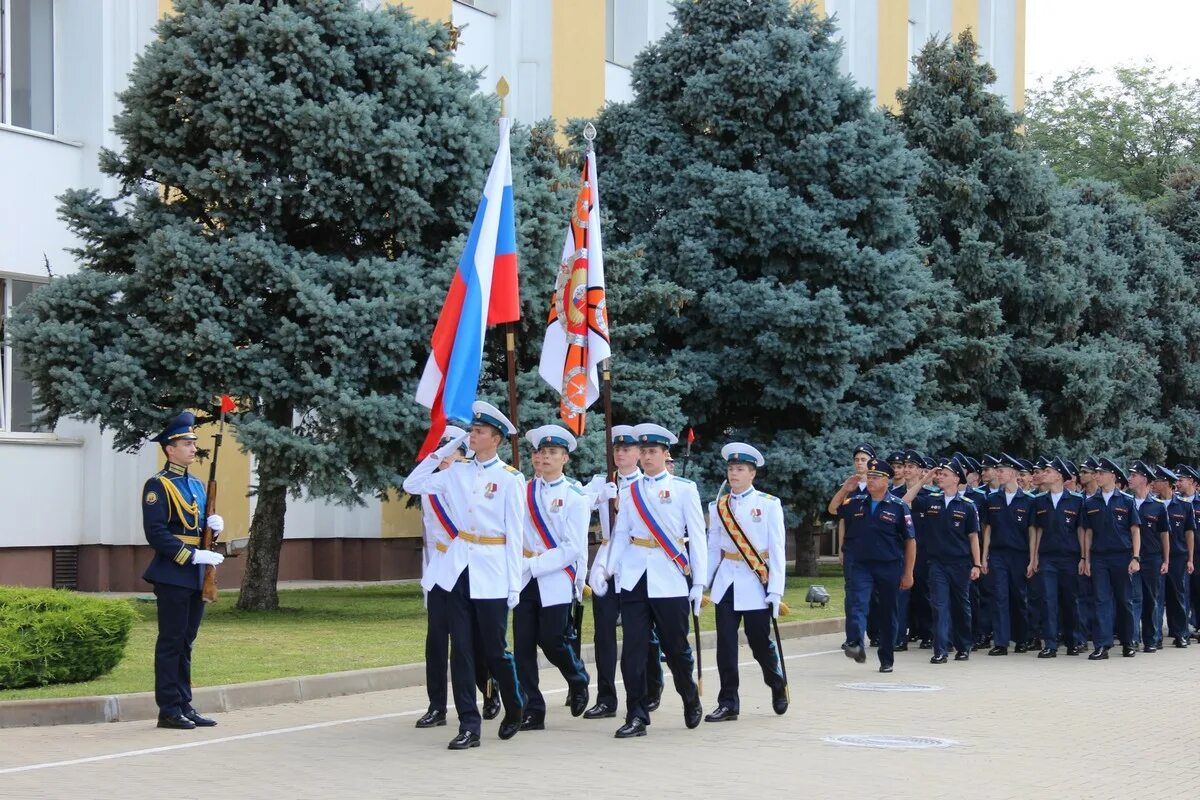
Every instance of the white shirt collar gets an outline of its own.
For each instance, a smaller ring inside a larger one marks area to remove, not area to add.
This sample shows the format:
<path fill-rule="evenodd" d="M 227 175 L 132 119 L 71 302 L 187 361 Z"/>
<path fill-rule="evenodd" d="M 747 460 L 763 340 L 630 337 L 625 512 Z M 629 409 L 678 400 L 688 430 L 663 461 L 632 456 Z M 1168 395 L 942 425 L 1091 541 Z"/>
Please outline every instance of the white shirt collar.
<path fill-rule="evenodd" d="M 1004 493 L 1006 499 L 1006 503 L 1011 503 L 1017 494 L 1021 491 L 1019 487 L 1016 491 L 1010 493 L 1006 488 L 1002 489 Z"/>
<path fill-rule="evenodd" d="M 1052 505 L 1056 506 L 1066 490 L 1058 492 L 1050 492 L 1050 496 L 1052 501 Z"/>
<path fill-rule="evenodd" d="M 1111 498 L 1115 495 L 1116 491 L 1115 489 L 1107 493 L 1102 491 L 1100 493 L 1103 501 L 1107 504 Z"/>
<path fill-rule="evenodd" d="M 633 482 L 642 475 L 641 470 L 636 467 L 630 474 L 619 474 L 620 481 L 627 483 Z"/>
<path fill-rule="evenodd" d="M 748 496 L 754 492 L 753 486 L 741 493 L 731 495 L 738 499 L 743 499 Z"/>
<path fill-rule="evenodd" d="M 545 486 L 550 487 L 555 487 L 561 484 L 565 481 L 565 474 L 559 476 L 559 478 L 553 482 L 549 482 L 544 479 L 539 478 Z"/>
<path fill-rule="evenodd" d="M 496 455 L 486 462 L 482 462 L 475 458 L 475 463 L 481 468 L 488 468 L 494 465 L 500 461 L 499 457 L 500 456 Z"/>
<path fill-rule="evenodd" d="M 655 481 L 659 481 L 669 476 L 670 472 L 664 469 L 661 473 L 657 475 L 653 475 L 645 474 L 644 477 L 648 480 Z"/>

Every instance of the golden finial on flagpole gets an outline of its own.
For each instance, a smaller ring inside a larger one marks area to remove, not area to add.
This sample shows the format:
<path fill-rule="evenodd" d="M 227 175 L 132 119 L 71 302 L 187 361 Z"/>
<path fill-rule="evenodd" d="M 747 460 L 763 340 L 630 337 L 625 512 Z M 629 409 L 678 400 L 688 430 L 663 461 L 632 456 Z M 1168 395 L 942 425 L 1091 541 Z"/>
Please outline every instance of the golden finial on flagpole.
<path fill-rule="evenodd" d="M 502 75 L 496 85 L 496 91 L 500 99 L 500 117 L 506 117 L 506 99 L 510 90 L 509 84 Z"/>
<path fill-rule="evenodd" d="M 592 152 L 594 149 L 593 143 L 597 135 L 597 131 L 594 125 L 589 121 L 585 126 L 583 132 L 584 139 L 587 141 L 587 148 L 588 152 Z"/>

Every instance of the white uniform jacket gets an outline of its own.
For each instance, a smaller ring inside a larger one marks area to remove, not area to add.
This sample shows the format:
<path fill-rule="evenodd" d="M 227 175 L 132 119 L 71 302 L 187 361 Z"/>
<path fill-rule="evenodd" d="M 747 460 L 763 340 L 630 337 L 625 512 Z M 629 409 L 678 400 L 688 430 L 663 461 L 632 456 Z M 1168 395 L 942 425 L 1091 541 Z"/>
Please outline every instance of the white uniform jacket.
<path fill-rule="evenodd" d="M 573 599 L 580 574 L 581 564 L 586 566 L 587 534 L 591 516 L 592 498 L 584 494 L 578 483 L 561 475 L 557 481 L 549 483 L 535 477 L 531 482 L 538 499 L 538 506 L 547 529 L 557 546 L 549 549 L 535 526 L 530 510 L 527 495 L 523 501 L 526 509 L 524 524 L 524 564 L 527 569 L 522 588 L 532 580 L 537 579 L 542 606 L 549 606 L 569 603 Z M 576 580 L 572 580 L 564 568 L 570 565 L 576 570 Z"/>
<path fill-rule="evenodd" d="M 709 505 L 710 523 L 708 536 L 710 581 L 710 597 L 713 603 L 719 603 L 732 587 L 734 609 L 739 611 L 767 609 L 766 593 L 784 594 L 786 576 L 784 516 L 781 501 L 772 495 L 757 491 L 752 487 L 741 494 L 730 495 L 730 509 L 750 544 L 765 561 L 769 569 L 768 583 L 765 590 L 759 578 L 745 562 L 722 522 L 715 502 Z"/>
<path fill-rule="evenodd" d="M 608 501 L 600 494 L 588 494 L 599 514 L 601 530 L 601 543 L 597 550 L 593 563 L 593 570 L 596 565 L 600 565 L 611 574 L 609 559 L 611 537 L 612 533 L 610 522 Z M 637 479 L 641 478 L 643 474 L 640 469 L 636 468 L 633 472 L 627 475 L 619 475 L 616 481 L 618 489 L 624 488 Z M 602 484 L 606 481 L 606 477 L 602 475 L 593 476 L 593 487 L 597 481 Z M 617 503 L 619 512 L 619 497 Z M 584 487 L 585 491 L 590 487 Z"/>
<path fill-rule="evenodd" d="M 520 591 L 523 567 L 522 546 L 524 523 L 524 479 L 520 472 L 495 457 L 483 464 L 477 460 L 453 462 L 446 470 L 437 471 L 440 460 L 434 453 L 419 463 L 403 483 L 404 491 L 414 495 L 437 494 L 444 504 L 459 533 L 437 565 L 434 581 L 448 591 L 452 589 L 464 570 L 469 567 L 470 596 L 474 599 L 499 599 Z"/>
<path fill-rule="evenodd" d="M 616 588 L 622 591 L 632 590 L 642 577 L 646 576 L 648 597 L 655 598 L 688 596 L 689 582 L 675 562 L 658 546 L 644 546 L 654 538 L 636 509 L 631 498 L 632 485 L 620 489 L 618 514 L 611 541 L 610 572 L 617 577 Z M 703 586 L 708 576 L 706 532 L 697 486 L 692 481 L 671 475 L 665 471 L 656 477 L 643 476 L 636 482 L 651 512 L 678 549 L 687 553 L 693 585 Z"/>

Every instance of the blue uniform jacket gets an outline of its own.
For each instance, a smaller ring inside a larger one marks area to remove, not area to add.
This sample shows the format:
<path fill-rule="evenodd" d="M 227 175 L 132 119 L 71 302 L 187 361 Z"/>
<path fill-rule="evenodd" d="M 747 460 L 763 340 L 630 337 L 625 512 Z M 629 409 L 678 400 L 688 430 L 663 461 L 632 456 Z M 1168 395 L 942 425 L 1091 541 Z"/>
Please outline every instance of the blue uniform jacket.
<path fill-rule="evenodd" d="M 1148 496 L 1137 509 L 1141 521 L 1140 534 L 1140 557 L 1160 560 L 1164 558 L 1161 539 L 1161 532 L 1169 532 L 1166 507 L 1163 503 L 1152 496 Z"/>
<path fill-rule="evenodd" d="M 1029 547 L 1028 532 L 1033 519 L 1034 496 L 1019 488 L 1010 503 L 1007 502 L 1005 490 L 1001 488 L 988 494 L 986 508 L 986 518 L 990 528 L 989 551 L 1002 550 L 1013 550 L 1027 552 Z"/>
<path fill-rule="evenodd" d="M 1165 501 L 1167 512 L 1168 525 L 1170 529 L 1170 558 L 1187 557 L 1187 549 L 1186 532 L 1190 530 L 1194 532 L 1195 528 L 1194 510 L 1191 504 L 1178 497 L 1172 497 Z"/>
<path fill-rule="evenodd" d="M 903 560 L 906 541 L 915 537 L 909 508 L 900 500 L 889 494 L 871 510 L 872 498 L 865 492 L 850 497 L 839 509 L 839 517 L 844 521 L 846 532 L 844 541 L 849 555 L 861 562 Z"/>
<path fill-rule="evenodd" d="M 1053 504 L 1051 496 L 1048 492 L 1038 496 L 1034 503 L 1034 526 L 1041 530 L 1041 535 L 1038 547 L 1038 556 L 1046 558 L 1069 558 L 1075 562 L 1082 558 L 1078 536 L 1083 514 L 1084 498 L 1080 494 L 1064 491 L 1060 497 L 1057 506 Z"/>
<path fill-rule="evenodd" d="M 967 489 L 964 493 L 965 498 L 974 503 L 978 517 L 980 532 L 987 521 L 986 510 L 987 512 L 987 491 L 985 487 L 974 487 Z"/>
<path fill-rule="evenodd" d="M 969 565 L 973 562 L 970 546 L 970 534 L 978 535 L 980 531 L 976 507 L 972 501 L 961 496 L 954 497 L 947 506 L 944 494 L 932 494 L 914 499 L 913 509 L 915 516 L 923 517 L 926 533 L 919 546 L 925 550 L 928 558 L 944 563 L 964 562 Z"/>
<path fill-rule="evenodd" d="M 1110 555 L 1117 554 L 1132 555 L 1132 527 L 1142 525 L 1132 496 L 1120 491 L 1114 491 L 1107 504 L 1099 491 L 1085 500 L 1083 526 L 1092 532 L 1091 553 L 1095 555 Z"/>
<path fill-rule="evenodd" d="M 166 468 L 146 481 L 142 495 L 143 528 L 146 539 L 156 553 L 142 576 L 147 582 L 175 585 L 199 590 L 202 585 L 203 568 L 192 561 L 193 555 L 199 544 L 205 517 L 206 495 L 204 485 L 180 467 L 169 463 Z"/>
<path fill-rule="evenodd" d="M 931 490 L 927 487 L 922 487 L 915 498 L 911 509 L 914 532 L 918 548 L 917 557 L 922 560 L 930 555 L 929 551 L 931 538 L 936 535 L 935 527 L 940 519 L 938 510 L 944 503 L 944 494 L 939 490 Z"/>

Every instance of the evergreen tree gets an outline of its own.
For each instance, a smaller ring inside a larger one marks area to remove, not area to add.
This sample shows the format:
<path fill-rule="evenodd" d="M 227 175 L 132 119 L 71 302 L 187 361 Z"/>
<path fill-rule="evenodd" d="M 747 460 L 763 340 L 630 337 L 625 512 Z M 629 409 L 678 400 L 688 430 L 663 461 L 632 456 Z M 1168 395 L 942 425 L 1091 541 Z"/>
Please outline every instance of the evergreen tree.
<path fill-rule="evenodd" d="M 1182 258 L 1190 280 L 1194 282 L 1200 278 L 1200 165 L 1189 164 L 1182 167 L 1170 175 L 1166 182 L 1166 190 L 1161 200 L 1153 207 L 1156 217 L 1174 236 L 1175 249 Z"/>
<path fill-rule="evenodd" d="M 131 74 L 114 127 L 124 147 L 102 155 L 101 170 L 120 181 L 117 198 L 76 190 L 63 197 L 62 216 L 82 241 L 79 272 L 56 280 L 24 304 L 12 334 L 26 352 L 47 423 L 69 415 L 98 421 L 123 449 L 136 449 L 178 408 L 208 408 L 214 395 L 225 391 L 241 399 L 238 439 L 258 460 L 257 502 L 239 607 L 273 609 L 287 493 L 352 502 L 398 483 L 428 422 L 411 395 L 428 350 L 428 336 L 474 213 L 495 141 L 495 103 L 475 93 L 474 77 L 453 63 L 448 30 L 395 7 L 368 13 L 357 0 L 178 0 Z M 522 223 L 525 240 L 537 235 Z"/>
<path fill-rule="evenodd" d="M 658 380 L 665 390 L 621 399 L 638 419 L 660 416 L 663 394 L 679 392 L 682 411 L 696 426 L 704 494 L 711 497 L 721 480 L 717 451 L 726 440 L 744 439 L 762 446 L 769 463 L 759 482 L 808 520 L 823 507 L 846 468 L 854 442 L 868 437 L 923 447 L 953 426 L 954 418 L 925 415 L 927 353 L 914 350 L 912 343 L 932 318 L 928 298 L 931 277 L 914 253 L 914 226 L 906 199 L 919 163 L 884 117 L 870 109 L 871 97 L 839 72 L 833 23 L 787 0 L 676 2 L 674 27 L 639 56 L 633 68 L 634 101 L 607 106 L 595 124 L 606 140 L 604 197 L 614 221 L 605 240 L 645 252 L 645 277 L 680 288 L 665 298 L 653 336 L 620 363 Z"/>

